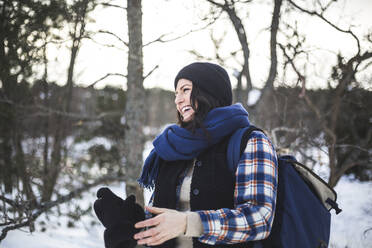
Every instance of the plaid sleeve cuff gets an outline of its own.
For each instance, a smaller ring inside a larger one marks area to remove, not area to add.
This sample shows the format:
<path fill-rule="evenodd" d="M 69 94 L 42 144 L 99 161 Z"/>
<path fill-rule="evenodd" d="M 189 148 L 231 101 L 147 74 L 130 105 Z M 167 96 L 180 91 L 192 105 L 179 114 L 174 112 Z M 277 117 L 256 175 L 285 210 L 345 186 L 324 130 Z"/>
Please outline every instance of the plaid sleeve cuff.
<path fill-rule="evenodd" d="M 216 210 L 207 210 L 205 211 L 197 211 L 201 219 L 203 226 L 204 231 L 202 236 L 199 237 L 199 241 L 203 242 L 204 243 L 212 245 L 216 244 L 216 243 L 218 239 L 221 235 L 221 225 L 220 221 L 221 219 L 221 215 L 220 211 Z"/>

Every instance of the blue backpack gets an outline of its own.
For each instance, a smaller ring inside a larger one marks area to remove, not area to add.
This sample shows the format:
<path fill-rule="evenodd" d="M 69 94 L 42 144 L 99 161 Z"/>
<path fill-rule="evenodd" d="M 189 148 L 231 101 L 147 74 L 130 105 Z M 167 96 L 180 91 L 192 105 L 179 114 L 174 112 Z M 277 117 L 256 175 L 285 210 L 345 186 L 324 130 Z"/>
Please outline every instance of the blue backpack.
<path fill-rule="evenodd" d="M 271 232 L 268 238 L 257 243 L 255 247 L 296 248 L 324 248 L 328 247 L 330 232 L 330 210 L 335 209 L 337 215 L 341 212 L 336 202 L 337 196 L 336 192 L 324 181 L 307 167 L 299 162 L 292 156 L 278 156 L 278 178 L 277 199 L 274 220 Z M 235 173 L 238 162 L 253 131 L 263 131 L 253 126 L 237 130 L 230 138 L 227 150 L 227 155 L 228 165 L 232 173 Z"/>

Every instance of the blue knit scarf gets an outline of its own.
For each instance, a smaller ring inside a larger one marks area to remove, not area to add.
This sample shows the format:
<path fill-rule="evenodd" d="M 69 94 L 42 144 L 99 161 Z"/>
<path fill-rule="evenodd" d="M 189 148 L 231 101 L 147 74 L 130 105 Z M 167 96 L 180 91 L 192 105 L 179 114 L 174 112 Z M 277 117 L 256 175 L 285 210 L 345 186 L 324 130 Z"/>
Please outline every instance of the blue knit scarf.
<path fill-rule="evenodd" d="M 154 147 L 146 159 L 143 168 L 141 176 L 138 180 L 139 184 L 146 188 L 153 188 L 157 177 L 160 161 L 162 159 L 167 161 L 188 160 L 195 158 L 206 149 L 222 140 L 225 137 L 232 134 L 237 128 L 249 127 L 250 125 L 247 112 L 240 103 L 228 106 L 216 108 L 212 109 L 207 115 L 204 121 L 204 125 L 210 137 L 206 136 L 205 131 L 200 128 L 196 130 L 194 134 L 189 131 L 174 124 L 167 127 L 153 142 Z"/>

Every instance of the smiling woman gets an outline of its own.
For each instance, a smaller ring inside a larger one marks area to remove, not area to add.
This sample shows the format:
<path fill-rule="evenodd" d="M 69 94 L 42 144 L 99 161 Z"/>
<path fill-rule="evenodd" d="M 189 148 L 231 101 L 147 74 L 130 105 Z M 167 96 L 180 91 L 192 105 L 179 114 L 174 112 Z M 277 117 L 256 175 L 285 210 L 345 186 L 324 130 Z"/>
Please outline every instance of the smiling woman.
<path fill-rule="evenodd" d="M 139 183 L 145 187 L 155 189 L 147 208 L 148 218 L 135 224 L 135 228 L 145 228 L 133 236 L 138 244 L 163 247 L 208 247 L 212 245 L 219 247 L 251 247 L 256 243 L 252 241 L 264 239 L 269 235 L 272 225 L 276 199 L 277 171 L 277 161 L 274 147 L 265 135 L 260 131 L 252 132 L 234 175 L 230 172 L 227 163 L 227 143 L 230 137 L 236 130 L 250 126 L 246 110 L 239 104 L 232 104 L 232 91 L 229 77 L 225 69 L 216 64 L 196 62 L 186 66 L 180 70 L 174 81 L 175 93 L 175 101 L 178 117 L 178 123 L 167 127 L 153 142 L 154 148 L 146 160 Z"/>
<path fill-rule="evenodd" d="M 175 92 L 176 97 L 175 102 L 177 110 L 178 120 L 178 124 L 194 133 L 197 128 L 203 128 L 203 123 L 205 118 L 209 111 L 215 108 L 231 105 L 232 99 L 232 93 L 231 84 L 227 72 L 220 66 L 210 63 L 204 63 L 196 62 L 184 67 L 177 75 L 174 82 Z M 177 96 L 181 93 L 181 97 Z"/>
<path fill-rule="evenodd" d="M 191 94 L 193 85 L 191 81 L 186 79 L 180 79 L 177 85 L 175 92 L 175 102 L 177 110 L 179 114 L 180 119 L 184 122 L 188 122 L 192 119 L 195 112 L 194 108 L 191 105 Z"/>

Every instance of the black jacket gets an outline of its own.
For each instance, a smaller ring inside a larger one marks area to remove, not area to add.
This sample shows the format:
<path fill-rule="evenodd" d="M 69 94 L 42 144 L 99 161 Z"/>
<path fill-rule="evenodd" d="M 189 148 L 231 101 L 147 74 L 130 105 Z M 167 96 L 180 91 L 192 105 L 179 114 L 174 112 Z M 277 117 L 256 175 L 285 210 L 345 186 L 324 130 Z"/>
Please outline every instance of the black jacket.
<path fill-rule="evenodd" d="M 235 176 L 228 170 L 226 153 L 229 136 L 219 143 L 211 147 L 198 156 L 195 163 L 192 179 L 190 197 L 190 203 L 191 211 L 202 210 L 214 210 L 224 208 L 234 208 L 234 198 Z M 176 209 L 177 194 L 176 189 L 180 178 L 191 161 L 162 161 L 157 179 L 155 183 L 155 189 L 153 206 L 158 207 Z M 193 247 L 253 247 L 252 242 L 229 245 L 209 245 L 199 242 L 197 238 L 193 238 Z M 175 240 L 173 239 L 157 247 L 175 247 Z"/>

